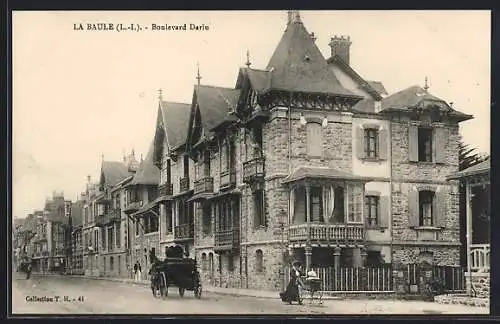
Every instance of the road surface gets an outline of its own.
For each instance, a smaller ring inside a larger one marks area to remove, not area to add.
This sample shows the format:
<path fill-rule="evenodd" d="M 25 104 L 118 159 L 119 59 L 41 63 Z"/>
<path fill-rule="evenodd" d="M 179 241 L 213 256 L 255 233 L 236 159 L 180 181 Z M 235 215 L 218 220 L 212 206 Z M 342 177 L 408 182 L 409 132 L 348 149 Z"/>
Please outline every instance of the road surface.
<path fill-rule="evenodd" d="M 325 300 L 322 305 L 311 305 L 307 302 L 303 305 L 288 305 L 283 303 L 278 299 L 270 299 L 251 297 L 240 297 L 204 292 L 201 299 L 196 299 L 191 291 L 187 291 L 183 298 L 179 297 L 177 288 L 171 286 L 168 297 L 164 300 L 153 297 L 148 287 L 119 282 L 70 277 L 47 276 L 43 277 L 35 275 L 28 280 L 18 274 L 14 274 L 12 289 L 12 314 L 156 314 L 167 315 L 190 314 L 288 314 L 293 315 L 326 314 L 425 314 L 433 315 L 444 314 L 486 314 L 490 311 L 486 308 L 472 307 L 457 305 L 444 305 L 435 303 L 415 301 L 369 300 Z M 60 296 L 58 302 L 56 296 Z"/>

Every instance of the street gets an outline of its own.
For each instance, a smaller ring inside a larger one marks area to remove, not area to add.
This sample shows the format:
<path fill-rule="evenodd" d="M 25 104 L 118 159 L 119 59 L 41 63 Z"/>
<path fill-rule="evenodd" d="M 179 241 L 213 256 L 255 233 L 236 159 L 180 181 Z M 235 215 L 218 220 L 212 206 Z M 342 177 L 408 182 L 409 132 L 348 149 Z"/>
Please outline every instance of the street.
<path fill-rule="evenodd" d="M 145 286 L 119 282 L 70 277 L 49 276 L 45 277 L 34 275 L 28 280 L 18 273 L 14 273 L 12 289 L 12 314 L 161 314 L 165 315 L 190 314 L 292 314 L 300 315 L 317 314 L 425 314 L 433 315 L 446 314 L 488 314 L 490 309 L 457 305 L 446 305 L 428 302 L 414 301 L 379 300 L 325 300 L 322 305 L 311 305 L 308 301 L 303 305 L 288 305 L 283 303 L 278 299 L 270 299 L 250 297 L 238 297 L 208 292 L 204 291 L 201 299 L 195 299 L 192 291 L 187 291 L 183 298 L 179 297 L 177 287 L 170 287 L 168 297 L 164 300 L 153 297 L 149 288 Z M 40 299 L 46 300 L 52 298 L 52 301 L 41 301 Z M 59 301 L 54 297 L 59 295 Z M 69 299 L 64 301 L 65 295 Z"/>

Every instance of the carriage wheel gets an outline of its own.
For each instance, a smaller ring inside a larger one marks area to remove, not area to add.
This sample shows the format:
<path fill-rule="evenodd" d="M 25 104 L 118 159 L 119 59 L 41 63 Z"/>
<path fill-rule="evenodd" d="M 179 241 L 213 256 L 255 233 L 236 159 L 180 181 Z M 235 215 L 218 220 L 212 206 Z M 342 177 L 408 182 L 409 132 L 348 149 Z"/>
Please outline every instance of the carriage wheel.
<path fill-rule="evenodd" d="M 202 287 L 203 286 L 199 285 L 195 288 L 194 292 L 195 296 L 195 298 L 200 299 L 202 294 Z"/>
<path fill-rule="evenodd" d="M 179 287 L 179 296 L 182 298 L 183 297 L 185 292 L 185 288 L 183 288 Z"/>

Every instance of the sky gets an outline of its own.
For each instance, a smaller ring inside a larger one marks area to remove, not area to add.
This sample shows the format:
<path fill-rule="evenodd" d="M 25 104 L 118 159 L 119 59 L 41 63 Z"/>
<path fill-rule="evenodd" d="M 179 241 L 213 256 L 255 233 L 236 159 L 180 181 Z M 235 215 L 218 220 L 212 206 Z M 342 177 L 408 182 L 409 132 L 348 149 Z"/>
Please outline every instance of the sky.
<path fill-rule="evenodd" d="M 174 11 L 91 11 L 17 12 L 13 12 L 13 148 L 13 216 L 23 217 L 37 209 L 41 209 L 54 190 L 64 192 L 66 199 L 76 200 L 85 187 L 87 174 L 95 181 L 98 177 L 102 154 L 105 160 L 121 160 L 125 152 L 135 150 L 137 159 L 146 154 L 154 135 L 157 110 L 158 89 L 162 88 L 164 100 L 190 103 L 199 63 L 202 84 L 234 87 L 239 67 L 244 66 L 248 49 L 253 68 L 265 68 L 286 27 L 287 11 Z M 431 93 L 453 104 L 454 109 L 474 115 L 474 119 L 461 124 L 461 133 L 467 143 L 485 153 L 490 153 L 490 11 L 444 11 L 300 11 L 306 30 L 316 33 L 318 47 L 326 58 L 330 57 L 329 39 L 335 35 L 351 36 L 351 65 L 364 79 L 382 81 L 390 94 L 414 85 L 424 85 L 424 78 L 428 78 Z M 208 30 L 166 31 L 152 31 L 151 25 L 192 24 L 208 26 Z M 75 30 L 75 25 L 100 22 L 114 24 L 115 30 L 103 31 Z M 142 31 L 116 31 L 116 24 L 142 26 Z"/>

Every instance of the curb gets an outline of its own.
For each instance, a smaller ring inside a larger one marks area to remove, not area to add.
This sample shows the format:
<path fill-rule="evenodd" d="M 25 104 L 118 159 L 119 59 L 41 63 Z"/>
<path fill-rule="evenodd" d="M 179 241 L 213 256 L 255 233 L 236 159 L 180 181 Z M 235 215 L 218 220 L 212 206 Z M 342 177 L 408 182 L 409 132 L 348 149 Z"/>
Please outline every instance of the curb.
<path fill-rule="evenodd" d="M 49 274 L 42 274 L 34 273 L 35 276 L 39 276 L 41 277 L 45 276 L 64 277 L 81 278 L 85 279 L 100 280 L 116 282 L 120 282 L 135 285 L 148 286 L 150 282 L 143 282 L 145 281 L 138 282 L 130 281 L 130 279 L 115 278 L 109 277 L 83 276 L 85 275 L 71 275 Z M 261 296 L 245 292 L 223 291 L 225 290 L 212 289 L 208 286 L 209 287 L 204 286 L 203 289 L 204 291 L 216 294 L 237 297 L 250 297 L 276 300 L 280 300 L 279 292 L 276 293 L 277 297 L 271 296 Z M 323 295 L 322 300 L 341 300 L 344 298 L 333 296 Z M 308 297 L 303 299 L 308 300 Z"/>

